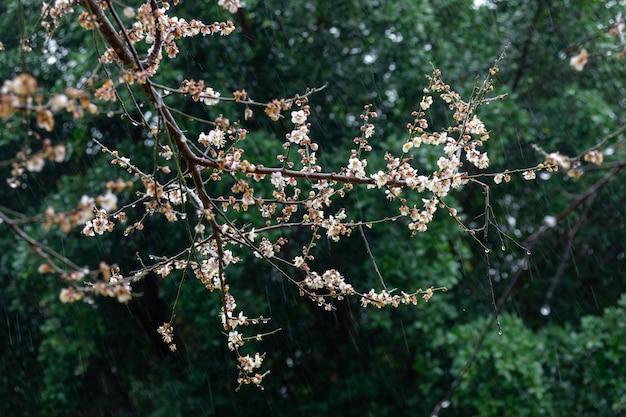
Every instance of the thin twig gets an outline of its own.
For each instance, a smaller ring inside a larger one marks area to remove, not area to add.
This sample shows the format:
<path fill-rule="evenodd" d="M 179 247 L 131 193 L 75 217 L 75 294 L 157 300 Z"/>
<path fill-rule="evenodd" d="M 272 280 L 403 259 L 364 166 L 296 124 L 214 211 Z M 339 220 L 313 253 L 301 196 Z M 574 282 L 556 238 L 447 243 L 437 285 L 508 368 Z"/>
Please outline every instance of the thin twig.
<path fill-rule="evenodd" d="M 549 226 L 543 226 L 536 232 L 526 239 L 524 246 L 528 249 L 521 264 L 517 269 L 509 284 L 498 300 L 496 307 L 496 312 L 499 313 L 510 296 L 513 290 L 524 273 L 529 262 L 531 254 L 538 242 L 542 238 L 562 220 L 564 219 L 582 204 L 592 198 L 617 175 L 626 168 L 626 157 L 608 174 L 598 181 L 590 188 L 585 192 L 581 194 L 564 210 L 556 216 L 556 220 L 554 224 Z M 431 416 L 438 416 L 445 405 L 448 406 L 452 397 L 460 385 L 463 379 L 475 361 L 488 333 L 491 329 L 496 321 L 496 315 L 492 315 L 475 344 L 472 353 L 466 363 L 452 383 L 446 395 L 434 406 Z"/>
<path fill-rule="evenodd" d="M 380 272 L 375 259 L 371 251 L 369 243 L 365 235 L 362 225 L 359 225 L 358 227 L 364 243 L 366 248 L 367 253 L 371 260 L 375 271 L 384 290 L 387 290 L 387 288 L 382 275 Z"/>

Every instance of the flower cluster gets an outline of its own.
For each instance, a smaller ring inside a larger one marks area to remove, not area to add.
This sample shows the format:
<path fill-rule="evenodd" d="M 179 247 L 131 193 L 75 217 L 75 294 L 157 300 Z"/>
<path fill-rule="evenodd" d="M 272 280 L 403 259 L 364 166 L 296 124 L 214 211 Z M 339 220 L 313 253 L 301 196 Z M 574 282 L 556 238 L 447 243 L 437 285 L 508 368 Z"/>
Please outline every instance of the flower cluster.
<path fill-rule="evenodd" d="M 324 289 L 328 291 L 330 297 L 334 298 L 336 297 L 340 299 L 345 295 L 351 295 L 355 293 L 355 291 L 351 284 L 345 282 L 345 278 L 335 269 L 325 271 L 321 276 L 315 272 L 309 272 L 304 280 L 300 284 L 301 288 L 307 288 L 314 291 Z M 323 297 L 318 297 L 318 301 L 323 299 Z"/>
<path fill-rule="evenodd" d="M 98 110 L 97 106 L 91 102 L 89 95 L 85 92 L 74 88 L 68 88 L 62 93 L 52 94 L 46 102 L 44 95 L 38 91 L 38 84 L 34 77 L 25 73 L 16 75 L 13 79 L 4 81 L 0 90 L 0 118 L 9 119 L 17 113 L 21 113 L 27 116 L 34 114 L 36 127 L 46 132 L 52 132 L 55 127 L 54 114 L 63 111 L 71 113 L 75 119 L 83 118 L 85 113 L 96 114 Z M 50 138 L 41 139 L 40 133 L 32 132 L 34 137 L 41 143 L 39 150 L 34 150 L 29 146 L 25 146 L 16 154 L 14 159 L 11 163 L 11 176 L 6 180 L 13 189 L 23 184 L 20 178 L 26 172 L 40 172 L 44 169 L 46 161 L 61 162 L 65 160 L 66 154 L 66 145 L 62 143 L 53 145 Z"/>
<path fill-rule="evenodd" d="M 174 337 L 173 332 L 173 328 L 170 323 L 165 323 L 156 330 L 162 336 L 163 342 L 167 344 L 171 351 L 176 351 L 177 348 L 175 343 L 173 343 Z"/>
<path fill-rule="evenodd" d="M 249 326 L 268 324 L 266 317 L 251 318 L 237 306 L 229 268 L 242 260 L 269 265 L 286 280 L 298 287 L 299 293 L 328 310 L 345 297 L 355 297 L 364 306 L 393 307 L 429 300 L 440 287 L 409 293 L 387 289 L 381 275 L 381 290 L 359 291 L 361 283 L 332 268 L 320 273 L 311 270 L 320 242 L 331 246 L 354 235 L 355 229 L 397 220 L 413 235 L 426 231 L 442 207 L 460 223 L 456 208 L 451 206 L 450 194 L 472 183 L 484 186 L 476 180 L 491 162 L 483 148 L 491 135 L 477 113 L 492 89 L 491 78 L 498 72 L 497 63 L 467 101 L 442 80 L 440 71 L 434 70 L 407 127 L 407 137 L 395 148 L 377 154 L 370 143 L 382 133 L 376 124 L 378 115 L 370 105 L 364 107 L 354 141 L 337 167 L 322 165 L 309 96 L 322 88 L 289 98 L 277 98 L 264 103 L 253 101 L 243 89 L 230 93 L 215 91 L 210 80 L 185 79 L 174 87 L 157 84 L 153 79 L 164 56 L 177 57 L 180 39 L 204 35 L 228 35 L 235 30 L 231 21 L 208 24 L 171 15 L 170 3 L 149 1 L 136 8 L 125 6 L 121 15 L 109 8 L 122 8 L 114 2 L 81 1 L 86 10 L 76 18 L 85 30 L 96 31 L 107 45 L 99 59 L 107 74 L 99 78 L 95 75 L 87 82 L 96 98 L 143 127 L 154 148 L 153 166 L 143 167 L 141 159 L 98 144 L 127 178 L 108 182 L 107 191 L 95 197 L 84 196 L 75 210 L 58 214 L 51 206 L 43 218 L 44 228 L 57 223 L 64 232 L 79 224 L 85 236 L 95 237 L 112 231 L 116 223 L 132 218 L 124 234 L 140 232 L 153 216 L 163 215 L 170 224 L 184 226 L 190 245 L 171 255 L 152 254 L 138 260 L 138 269 L 123 277 L 118 268 L 102 263 L 98 271 L 81 271 L 62 258 L 72 272 L 66 274 L 47 258 L 41 272 L 57 272 L 71 285 L 60 292 L 61 302 L 90 301 L 92 295 L 115 297 L 122 303 L 132 300 L 131 283 L 150 272 L 164 278 L 193 274 L 208 291 L 217 293 L 221 304 L 217 320 L 222 326 L 227 347 L 236 355 L 239 371 L 238 383 L 260 386 L 266 373 L 261 372 L 265 354 L 245 352 L 248 342 L 272 333 L 251 333 Z M 99 112 L 87 93 L 73 88 L 43 98 L 33 77 L 22 74 L 3 84 L 0 100 L 0 118 L 10 118 L 17 113 L 32 114 L 36 127 L 47 133 L 55 129 L 54 113 L 64 111 L 78 117 Z M 253 116 L 251 108 L 262 108 L 270 121 L 279 121 L 284 131 L 273 162 L 257 163 L 257 148 L 247 140 L 246 120 Z M 66 158 L 66 146 L 43 139 L 39 150 L 23 149 L 13 162 L 13 180 L 27 172 L 41 172 L 46 160 L 60 162 Z M 349 209 L 346 197 L 357 187 L 386 199 L 398 213 L 384 219 L 361 219 Z M 543 166 L 516 171 L 528 180 L 535 179 L 537 169 L 573 171 L 578 161 L 555 152 L 547 155 Z M 77 1 L 59 0 L 45 7 L 44 16 L 57 20 L 70 14 Z M 201 106 L 205 119 L 173 109 L 172 96 L 184 96 Z M 450 126 L 431 126 L 430 109 L 437 100 L 450 110 Z M 170 321 L 156 329 L 166 344 L 175 351 L 173 328 Z M 243 5 L 237 0 L 218 0 L 218 5 L 234 13 Z M 234 111 L 218 115 L 216 108 L 227 103 L 242 109 L 238 121 Z M 590 149 L 583 160 L 598 165 L 602 163 L 602 153 Z M 132 196 L 118 209 L 118 194 L 137 185 Z M 495 184 L 510 181 L 510 171 L 492 174 Z M 428 166 L 418 157 L 425 147 L 433 157 Z M 287 238 L 305 242 L 300 250 L 294 251 Z M 179 122 L 184 118 L 199 126 L 183 129 Z M 133 99 L 123 103 L 127 91 Z"/>
<path fill-rule="evenodd" d="M 94 303 L 93 296 L 100 296 L 116 298 L 121 303 L 128 303 L 132 298 L 132 290 L 128 279 L 124 278 L 117 267 L 111 267 L 103 261 L 100 265 L 100 269 L 103 279 L 94 283 L 89 282 L 82 286 L 77 286 L 86 279 L 86 273 L 82 271 L 73 271 L 62 275 L 64 280 L 72 283 L 72 286 L 62 289 L 59 296 L 60 301 L 64 303 L 71 303 L 79 300 L 83 300 L 89 303 Z M 39 268 L 41 273 L 47 273 L 51 272 L 51 268 L 49 264 L 44 264 Z"/>
<path fill-rule="evenodd" d="M 114 227 L 114 223 L 109 220 L 106 210 L 102 209 L 95 210 L 95 218 L 87 221 L 82 231 L 86 236 L 95 236 L 96 234 L 101 235 L 106 231 L 111 232 Z"/>

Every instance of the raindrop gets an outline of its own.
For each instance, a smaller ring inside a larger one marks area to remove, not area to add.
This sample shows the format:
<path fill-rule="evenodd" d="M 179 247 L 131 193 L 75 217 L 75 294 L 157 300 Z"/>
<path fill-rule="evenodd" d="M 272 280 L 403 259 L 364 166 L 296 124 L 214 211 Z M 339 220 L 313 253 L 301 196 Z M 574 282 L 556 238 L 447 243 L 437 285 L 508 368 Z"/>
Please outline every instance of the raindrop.
<path fill-rule="evenodd" d="M 501 336 L 503 334 L 502 330 L 498 330 L 498 335 Z"/>
<path fill-rule="evenodd" d="M 485 247 L 485 252 L 487 255 L 490 251 L 490 249 L 486 248 Z"/>
<path fill-rule="evenodd" d="M 443 408 L 444 409 L 449 407 L 450 405 L 450 401 L 446 400 L 445 400 L 441 402 L 441 408 Z"/>
<path fill-rule="evenodd" d="M 504 251 L 506 250 L 506 246 L 504 244 L 501 246 L 501 250 Z"/>
<path fill-rule="evenodd" d="M 564 60 L 567 56 L 567 55 L 564 51 L 560 51 L 558 55 L 559 59 Z"/>
<path fill-rule="evenodd" d="M 526 255 L 529 256 L 531 256 L 532 253 L 530 251 L 526 251 Z"/>
<path fill-rule="evenodd" d="M 551 311 L 551 309 L 549 305 L 545 304 L 540 308 L 540 312 L 542 316 L 546 316 L 550 315 Z"/>

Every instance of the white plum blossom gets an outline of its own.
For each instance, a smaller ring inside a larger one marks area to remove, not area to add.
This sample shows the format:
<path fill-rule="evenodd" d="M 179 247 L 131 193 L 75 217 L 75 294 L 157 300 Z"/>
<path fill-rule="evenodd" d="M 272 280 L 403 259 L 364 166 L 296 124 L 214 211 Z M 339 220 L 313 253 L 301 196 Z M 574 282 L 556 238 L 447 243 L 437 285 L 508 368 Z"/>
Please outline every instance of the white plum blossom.
<path fill-rule="evenodd" d="M 213 106 L 219 103 L 219 98 L 221 94 L 210 87 L 207 87 L 203 92 L 203 94 L 200 100 L 200 101 L 209 106 Z"/>
<path fill-rule="evenodd" d="M 474 149 L 469 149 L 466 153 L 467 160 L 475 166 L 480 169 L 484 169 L 488 168 L 489 164 L 489 159 L 487 153 L 481 153 Z"/>
<path fill-rule="evenodd" d="M 212 146 L 219 149 L 225 145 L 225 132 L 218 128 L 212 130 L 207 134 L 201 132 L 198 138 L 198 142 L 207 147 Z"/>
<path fill-rule="evenodd" d="M 558 152 L 554 152 L 549 154 L 546 158 L 545 163 L 547 165 L 557 165 L 561 167 L 566 170 L 569 170 L 571 166 L 571 161 L 569 157 L 565 155 L 563 155 Z"/>
<path fill-rule="evenodd" d="M 284 188 L 285 184 L 285 180 L 281 173 L 279 172 L 273 172 L 271 176 L 271 182 L 274 187 L 280 190 Z"/>
<path fill-rule="evenodd" d="M 301 256 L 296 256 L 293 261 L 293 263 L 296 268 L 300 268 L 304 263 L 304 258 Z"/>
<path fill-rule="evenodd" d="M 271 242 L 265 238 L 262 238 L 262 240 L 259 245 L 258 251 L 254 253 L 257 258 L 261 258 L 263 257 L 267 258 L 271 258 L 275 256 L 274 248 Z"/>
<path fill-rule="evenodd" d="M 243 345 L 244 343 L 242 334 L 235 330 L 228 333 L 228 347 L 230 350 L 234 350 L 238 347 Z"/>
<path fill-rule="evenodd" d="M 584 48 L 582 48 L 579 53 L 579 54 L 571 57 L 570 60 L 570 66 L 575 70 L 580 72 L 583 71 L 584 67 L 586 64 L 588 60 L 589 55 L 588 51 Z"/>
<path fill-rule="evenodd" d="M 68 97 L 64 94 L 55 94 L 50 100 L 50 108 L 53 112 L 57 112 L 66 109 L 69 103 L 69 101 Z"/>
<path fill-rule="evenodd" d="M 45 161 L 43 157 L 41 155 L 37 154 L 27 160 L 25 164 L 26 169 L 31 172 L 41 172 L 43 169 L 45 165 Z"/>
<path fill-rule="evenodd" d="M 358 178 L 363 178 L 366 176 L 364 168 L 368 165 L 366 160 L 360 160 L 354 157 L 349 159 L 348 168 L 349 174 L 351 174 Z"/>
<path fill-rule="evenodd" d="M 427 110 L 432 105 L 433 101 L 433 100 L 432 96 L 425 96 L 422 100 L 420 104 L 420 108 L 423 110 Z"/>
<path fill-rule="evenodd" d="M 263 361 L 263 357 L 257 352 L 253 358 L 249 355 L 241 356 L 238 358 L 240 366 L 246 373 L 252 373 L 256 369 L 261 367 Z"/>
<path fill-rule="evenodd" d="M 535 171 L 531 170 L 527 170 L 522 173 L 523 178 L 526 180 L 532 180 L 536 179 L 536 176 Z"/>
<path fill-rule="evenodd" d="M 292 111 L 291 116 L 291 122 L 297 125 L 300 125 L 305 123 L 307 119 L 307 115 L 304 110 L 300 110 L 296 111 Z"/>
<path fill-rule="evenodd" d="M 305 124 L 299 127 L 301 128 L 292 130 L 292 131 L 288 136 L 288 140 L 291 142 L 298 144 L 307 139 L 308 139 L 307 132 L 308 134 L 308 129 Z"/>
<path fill-rule="evenodd" d="M 375 185 L 368 185 L 368 188 L 375 188 L 373 187 L 382 188 L 388 182 L 388 178 L 386 174 L 382 171 L 379 170 L 378 172 L 371 175 L 370 177 L 375 181 Z"/>
<path fill-rule="evenodd" d="M 111 212 L 117 209 L 117 205 L 118 199 L 116 195 L 109 190 L 103 195 L 98 196 L 95 201 L 98 205 L 107 212 Z"/>
<path fill-rule="evenodd" d="M 102 235 L 105 231 L 112 232 L 114 225 L 107 217 L 107 212 L 103 209 L 98 209 L 95 214 L 95 219 L 87 221 L 82 231 L 82 233 L 88 236 L 95 236 L 95 234 Z"/>
<path fill-rule="evenodd" d="M 231 13 L 236 13 L 239 8 L 244 6 L 242 4 L 239 0 L 218 0 L 218 5 L 229 11 Z"/>
<path fill-rule="evenodd" d="M 467 129 L 469 133 L 479 135 L 481 136 L 486 134 L 487 132 L 485 126 L 482 121 L 475 116 L 467 123 Z"/>

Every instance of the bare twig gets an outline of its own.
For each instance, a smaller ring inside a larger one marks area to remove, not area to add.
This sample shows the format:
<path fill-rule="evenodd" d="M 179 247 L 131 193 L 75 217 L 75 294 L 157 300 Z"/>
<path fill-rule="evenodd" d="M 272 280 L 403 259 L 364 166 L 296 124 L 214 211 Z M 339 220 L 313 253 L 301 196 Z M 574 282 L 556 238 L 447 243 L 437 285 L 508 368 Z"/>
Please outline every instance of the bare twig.
<path fill-rule="evenodd" d="M 562 220 L 568 216 L 582 204 L 594 198 L 596 194 L 623 170 L 626 168 L 626 158 L 621 160 L 617 166 L 609 173 L 599 180 L 585 192 L 579 195 L 572 203 L 556 216 L 555 224 L 542 226 L 539 230 L 526 239 L 524 246 L 527 248 L 523 261 L 516 271 L 508 286 L 499 298 L 496 307 L 496 313 L 500 313 L 506 302 L 509 298 L 513 290 L 526 270 L 525 268 L 529 263 L 532 251 L 540 240 Z M 469 370 L 475 361 L 488 333 L 497 321 L 497 315 L 493 314 L 490 318 L 475 344 L 469 359 L 454 380 L 445 396 L 434 406 L 431 416 L 438 416 L 442 409 L 450 404 L 450 400 L 457 390 Z"/>

